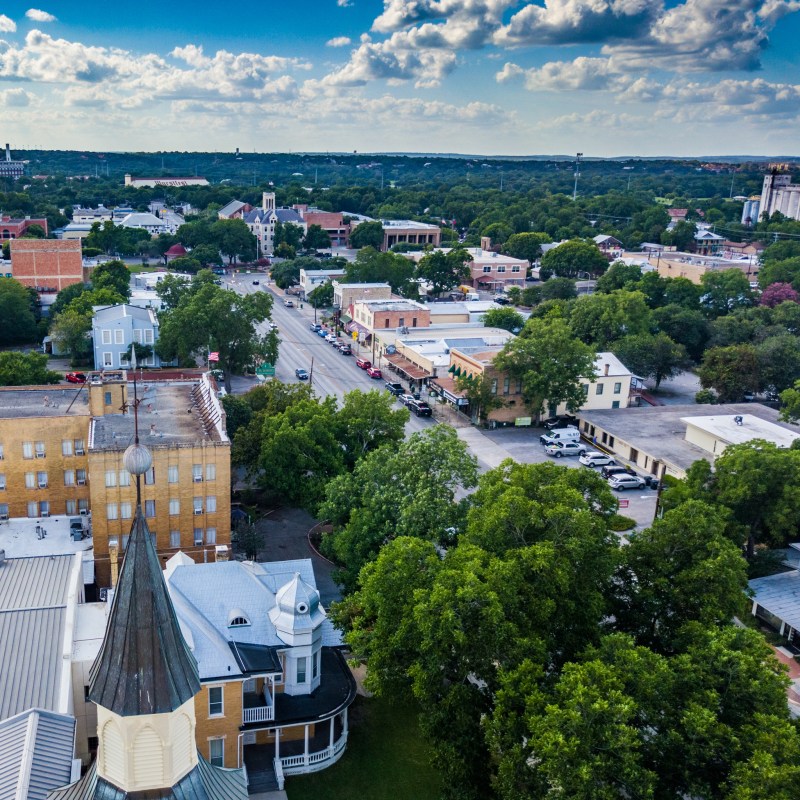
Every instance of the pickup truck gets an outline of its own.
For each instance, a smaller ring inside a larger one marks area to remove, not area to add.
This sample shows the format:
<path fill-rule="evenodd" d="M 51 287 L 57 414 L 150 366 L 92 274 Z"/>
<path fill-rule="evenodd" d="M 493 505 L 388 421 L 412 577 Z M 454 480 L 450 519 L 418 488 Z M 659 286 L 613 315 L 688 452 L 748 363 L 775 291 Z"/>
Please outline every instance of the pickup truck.
<path fill-rule="evenodd" d="M 391 382 L 386 381 L 385 386 L 386 390 L 395 396 L 401 396 L 404 392 L 404 388 L 401 383 Z"/>

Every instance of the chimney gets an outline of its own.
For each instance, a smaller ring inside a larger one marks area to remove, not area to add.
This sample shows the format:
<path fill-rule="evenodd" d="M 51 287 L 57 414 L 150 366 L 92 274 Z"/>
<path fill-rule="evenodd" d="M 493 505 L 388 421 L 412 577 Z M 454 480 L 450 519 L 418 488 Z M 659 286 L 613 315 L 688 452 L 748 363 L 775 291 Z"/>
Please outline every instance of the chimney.
<path fill-rule="evenodd" d="M 119 567 L 118 562 L 118 556 L 119 554 L 117 540 L 109 540 L 109 552 L 110 564 L 111 584 L 111 588 L 115 589 L 118 579 L 118 571 Z"/>
<path fill-rule="evenodd" d="M 481 237 L 480 244 L 481 249 L 487 251 L 491 249 L 491 238 L 486 236 Z"/>
<path fill-rule="evenodd" d="M 604 376 L 608 376 L 609 374 L 610 365 L 607 363 L 605 364 L 604 365 Z"/>

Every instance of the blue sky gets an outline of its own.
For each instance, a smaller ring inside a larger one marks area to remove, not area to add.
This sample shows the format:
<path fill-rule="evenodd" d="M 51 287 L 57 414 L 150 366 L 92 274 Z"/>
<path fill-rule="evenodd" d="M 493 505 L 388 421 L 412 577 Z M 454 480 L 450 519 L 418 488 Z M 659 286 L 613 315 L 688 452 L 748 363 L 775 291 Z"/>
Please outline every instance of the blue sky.
<path fill-rule="evenodd" d="M 514 0 L 314 0 L 300 3 L 147 2 L 133 4 L 59 1 L 38 7 L 17 3 L 0 4 L 0 105 L 4 137 L 17 147 L 150 150 L 369 151 L 387 150 L 500 154 L 583 153 L 595 156 L 632 155 L 797 154 L 800 99 L 800 0 L 549 0 L 538 4 Z"/>

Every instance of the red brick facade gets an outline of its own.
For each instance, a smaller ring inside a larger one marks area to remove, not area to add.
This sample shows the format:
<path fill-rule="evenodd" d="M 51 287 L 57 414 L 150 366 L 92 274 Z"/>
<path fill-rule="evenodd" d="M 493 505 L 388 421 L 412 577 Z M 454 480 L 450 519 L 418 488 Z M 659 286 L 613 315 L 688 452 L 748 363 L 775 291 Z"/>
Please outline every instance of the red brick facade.
<path fill-rule="evenodd" d="M 5 240 L 18 238 L 22 236 L 30 226 L 37 225 L 43 228 L 46 235 L 48 231 L 47 218 L 33 218 L 27 217 L 23 219 L 13 219 L 7 216 L 3 216 L 0 220 L 0 238 Z"/>
<path fill-rule="evenodd" d="M 82 263 L 81 242 L 77 240 L 15 239 L 10 242 L 11 258 L 11 276 L 24 285 L 43 291 L 60 291 L 67 286 L 85 281 L 85 275 Z"/>

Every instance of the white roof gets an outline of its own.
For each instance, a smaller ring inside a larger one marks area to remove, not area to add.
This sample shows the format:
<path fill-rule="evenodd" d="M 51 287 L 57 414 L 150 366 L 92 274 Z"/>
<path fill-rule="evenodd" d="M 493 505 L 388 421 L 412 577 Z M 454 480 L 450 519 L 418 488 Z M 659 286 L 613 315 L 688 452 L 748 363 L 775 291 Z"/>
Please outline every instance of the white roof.
<path fill-rule="evenodd" d="M 123 218 L 120 224 L 125 227 L 150 227 L 159 226 L 166 227 L 165 222 L 161 219 L 150 213 L 143 213 L 133 213 L 129 214 Z"/>
<path fill-rule="evenodd" d="M 728 444 L 739 444 L 751 441 L 755 439 L 762 439 L 781 447 L 789 447 L 800 435 L 773 423 L 750 414 L 740 415 L 716 415 L 684 417 L 681 421 L 712 435 Z M 735 420 L 740 417 L 743 424 L 739 425 Z"/>
<path fill-rule="evenodd" d="M 629 370 L 612 352 L 598 352 L 595 357 L 595 377 L 604 377 L 606 364 L 609 367 L 607 376 L 620 376 L 625 377 L 633 375 Z"/>
<path fill-rule="evenodd" d="M 172 558 L 168 563 L 165 577 L 182 630 L 197 661 L 201 679 L 240 675 L 241 671 L 229 646 L 230 641 L 282 648 L 286 646 L 277 634 L 269 613 L 275 606 L 277 592 L 299 575 L 311 588 L 317 588 L 311 559 L 261 563 L 230 561 L 187 565 L 184 557 L 179 564 Z M 326 618 L 322 624 L 322 645 L 336 646 L 341 644 L 341 634 Z M 230 613 L 234 608 L 251 622 L 246 626 L 229 627 Z"/>
<path fill-rule="evenodd" d="M 753 593 L 752 599 L 762 607 L 782 621 L 800 631 L 800 570 L 792 571 L 750 580 L 749 586 Z"/>

